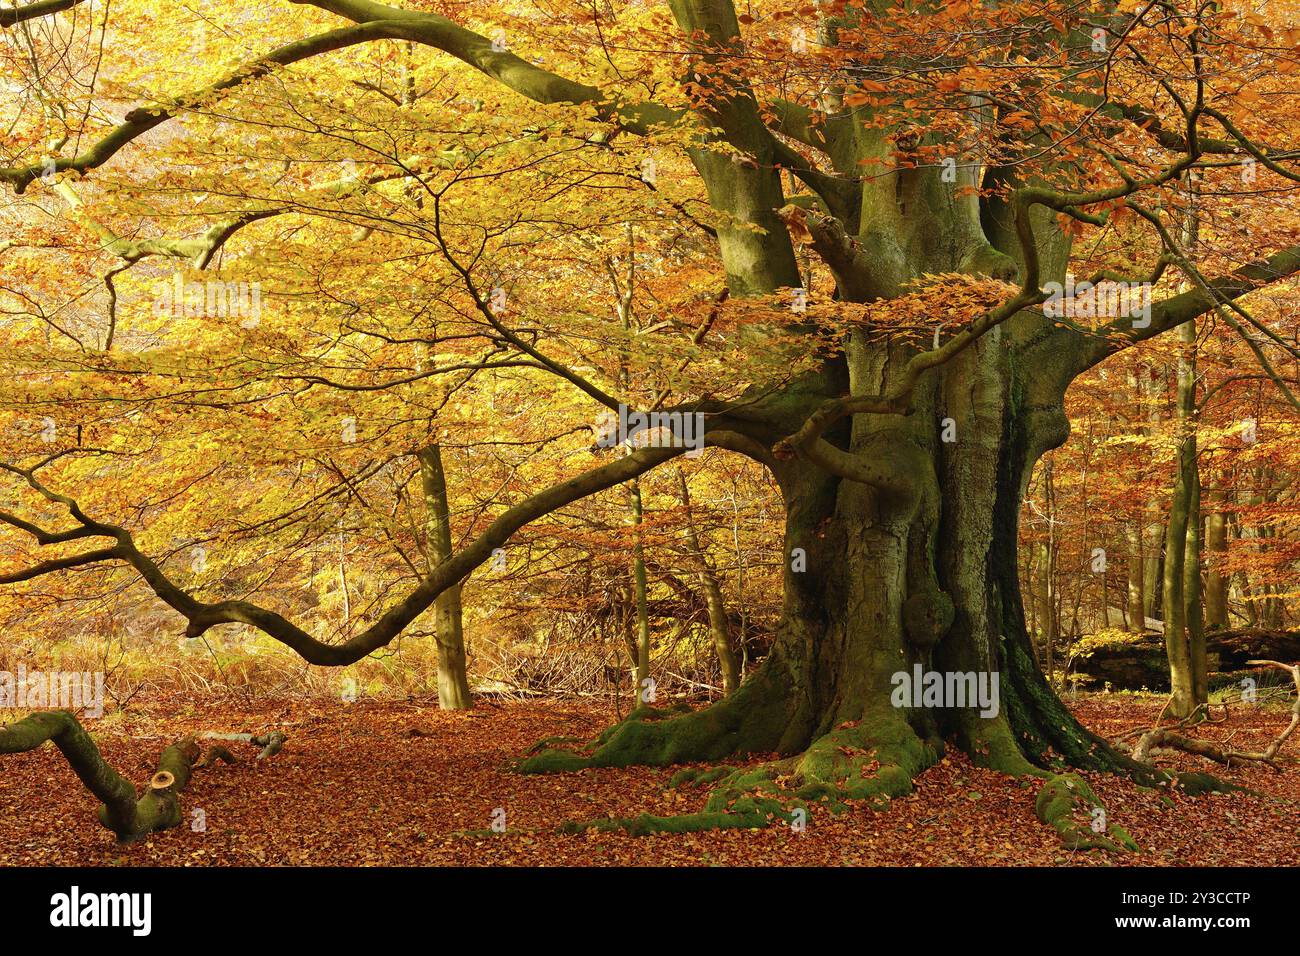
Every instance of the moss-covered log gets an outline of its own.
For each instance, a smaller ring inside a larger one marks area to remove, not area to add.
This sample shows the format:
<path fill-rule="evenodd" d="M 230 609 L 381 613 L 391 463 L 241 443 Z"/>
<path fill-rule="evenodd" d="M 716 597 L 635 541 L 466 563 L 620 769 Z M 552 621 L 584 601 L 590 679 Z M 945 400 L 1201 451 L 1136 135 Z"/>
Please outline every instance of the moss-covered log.
<path fill-rule="evenodd" d="M 93 740 L 73 714 L 67 711 L 38 712 L 0 729 L 0 754 L 33 751 L 47 742 L 54 743 L 87 789 L 102 802 L 98 812 L 99 821 L 122 841 L 131 841 L 153 832 L 177 826 L 182 821 L 179 795 L 187 786 L 201 750 L 192 738 L 185 738 L 166 748 L 161 754 L 157 770 L 142 794 L 137 794 L 135 786 L 118 774 L 103 758 Z"/>
<path fill-rule="evenodd" d="M 1169 674 L 1164 639 L 1158 634 L 1115 634 L 1109 640 L 1102 635 L 1084 640 L 1071 660 L 1070 669 L 1083 687 L 1108 685 L 1121 689 L 1148 689 L 1160 691 L 1169 689 Z M 1234 674 L 1246 670 L 1251 659 L 1300 660 L 1300 632 L 1251 628 L 1226 630 L 1207 630 L 1206 649 L 1211 671 L 1223 675 Z"/>

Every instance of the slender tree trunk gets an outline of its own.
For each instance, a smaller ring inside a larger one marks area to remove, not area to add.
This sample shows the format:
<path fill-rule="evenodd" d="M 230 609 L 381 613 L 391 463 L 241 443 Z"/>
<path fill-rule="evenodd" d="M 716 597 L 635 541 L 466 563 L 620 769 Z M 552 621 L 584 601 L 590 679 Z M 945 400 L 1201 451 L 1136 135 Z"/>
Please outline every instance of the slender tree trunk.
<path fill-rule="evenodd" d="M 1042 647 L 1042 658 L 1049 683 L 1054 681 L 1055 660 L 1054 651 L 1058 636 L 1058 619 L 1056 611 L 1052 554 L 1052 544 L 1050 540 L 1040 545 L 1039 576 L 1037 595 L 1037 617 L 1039 628 L 1039 642 Z"/>
<path fill-rule="evenodd" d="M 1048 528 L 1047 541 L 1040 547 L 1040 557 L 1038 601 L 1038 617 L 1046 671 L 1049 684 L 1055 683 L 1055 648 L 1059 635 L 1058 598 L 1056 584 L 1056 537 L 1055 530 L 1056 516 L 1052 465 L 1049 460 L 1044 466 L 1043 474 L 1045 511 Z"/>
<path fill-rule="evenodd" d="M 1140 523 L 1134 522 L 1126 526 L 1126 538 L 1128 546 L 1128 629 L 1134 633 L 1143 633 L 1145 629 L 1145 616 L 1146 610 L 1143 555 L 1142 550 L 1142 528 Z"/>
<path fill-rule="evenodd" d="M 633 575 L 635 602 L 635 650 L 634 694 L 640 703 L 650 703 L 654 695 L 649 691 L 650 669 L 650 633 L 647 600 L 647 576 L 644 553 L 642 494 L 639 481 L 635 480 L 628 483 L 628 498 L 635 538 L 633 550 Z"/>
<path fill-rule="evenodd" d="M 462 618 L 461 585 L 457 584 L 440 593 L 433 606 L 434 632 L 438 655 L 437 674 L 439 706 L 445 710 L 469 709 L 473 704 L 468 682 Z M 426 511 L 426 544 L 430 566 L 434 566 L 452 555 L 453 546 L 445 474 L 439 445 L 435 442 L 419 452 L 422 489 Z"/>
<path fill-rule="evenodd" d="M 1262 626 L 1272 630 L 1282 629 L 1285 617 L 1285 609 L 1280 587 L 1272 583 L 1266 583 L 1260 588 L 1265 596 L 1260 617 Z M 1275 505 L 1278 499 L 1278 489 L 1273 468 L 1266 464 L 1261 467 L 1261 500 L 1268 505 Z M 1262 541 L 1261 552 L 1266 554 L 1275 548 L 1276 529 L 1272 527 L 1264 527 L 1259 530 L 1259 536 Z"/>
<path fill-rule="evenodd" d="M 1205 596 L 1205 626 L 1212 629 L 1225 628 L 1229 625 L 1228 605 L 1229 580 L 1222 572 L 1222 564 L 1228 549 L 1228 524 L 1226 512 L 1227 491 L 1216 485 L 1211 487 L 1210 497 L 1212 510 L 1205 517 L 1206 548 L 1210 557 L 1206 575 Z"/>
<path fill-rule="evenodd" d="M 1164 543 L 1164 526 L 1158 502 L 1150 502 L 1147 510 L 1148 520 L 1144 527 L 1144 559 L 1143 578 L 1144 612 L 1146 617 L 1161 619 L 1164 613 L 1162 598 L 1162 578 Z"/>
<path fill-rule="evenodd" d="M 1166 623 L 1165 637 L 1172 696 L 1168 713 L 1177 718 L 1187 718 L 1208 702 L 1208 679 L 1201 588 L 1200 480 L 1198 454 L 1196 385 L 1197 369 L 1197 324 L 1190 321 L 1179 328 L 1179 355 L 1177 380 L 1176 413 L 1179 435 L 1176 479 L 1167 528 L 1163 595 Z M 1187 194 L 1188 209 L 1183 232 L 1184 247 L 1192 251 L 1197 244 L 1199 228 L 1195 187 L 1189 177 Z"/>
<path fill-rule="evenodd" d="M 1101 628 L 1107 628 L 1110 626 L 1109 605 L 1109 593 L 1108 570 L 1102 570 L 1101 575 L 1102 609 L 1102 615 Z"/>
<path fill-rule="evenodd" d="M 632 569 L 635 631 L 627 636 L 633 667 L 633 707 L 653 702 L 654 696 L 650 674 L 650 633 L 647 600 L 647 575 L 644 555 L 643 506 L 640 482 L 635 478 L 627 484 L 627 500 L 634 532 L 633 562 Z M 625 226 L 627 256 L 622 279 L 614 258 L 606 259 L 607 272 L 616 301 L 616 313 L 623 332 L 630 337 L 634 322 L 636 278 L 636 251 L 634 226 L 630 221 Z M 625 393 L 631 391 L 632 382 L 627 353 L 622 353 L 619 360 L 618 380 Z"/>
<path fill-rule="evenodd" d="M 1179 361 L 1177 410 L 1181 434 L 1178 450 L 1176 479 L 1167 524 L 1163 586 L 1166 650 L 1169 664 L 1172 698 L 1168 713 L 1177 718 L 1189 717 L 1201 702 L 1197 689 L 1201 684 L 1197 670 L 1198 661 L 1193 649 L 1199 630 L 1200 664 L 1204 668 L 1204 635 L 1199 623 L 1199 555 L 1188 546 L 1198 547 L 1199 536 L 1196 532 L 1195 510 L 1199 502 L 1199 482 L 1197 466 L 1197 446 L 1194 426 L 1195 404 L 1195 326 L 1189 323 L 1180 329 L 1181 351 Z"/>
<path fill-rule="evenodd" d="M 1158 617 L 1161 598 L 1161 562 L 1163 550 L 1163 516 L 1160 502 L 1154 497 L 1147 501 L 1145 521 L 1142 528 L 1144 617 Z M 1147 424 L 1144 428 L 1144 434 L 1148 437 L 1154 437 L 1160 429 L 1160 406 L 1159 397 L 1162 390 L 1157 384 L 1152 370 L 1144 366 L 1140 380 L 1142 395 L 1142 405 L 1147 409 Z"/>
<path fill-rule="evenodd" d="M 685 473 L 679 467 L 678 472 L 680 494 L 686 514 L 686 529 L 687 541 L 706 602 L 711 640 L 719 663 L 725 695 L 730 694 L 739 686 L 740 672 L 735 652 L 732 646 L 729 625 L 719 581 L 703 548 L 695 525 Z"/>
<path fill-rule="evenodd" d="M 740 538 L 740 506 L 736 491 L 734 476 L 730 494 L 730 500 L 732 508 L 732 542 L 736 563 L 736 603 L 738 610 L 739 632 L 737 636 L 737 643 L 740 649 L 739 673 L 746 673 L 749 663 L 749 627 L 745 587 L 747 566 Z"/>
<path fill-rule="evenodd" d="M 346 541 L 344 533 L 340 530 L 338 537 L 338 561 L 340 588 L 342 597 L 342 620 L 345 626 L 349 625 L 351 620 L 350 587 L 347 572 L 346 549 Z"/>
<path fill-rule="evenodd" d="M 1188 497 L 1187 538 L 1184 559 L 1184 573 L 1183 596 L 1185 606 L 1184 619 L 1187 630 L 1192 677 L 1193 699 L 1197 705 L 1208 704 L 1208 667 L 1202 594 L 1201 484 L 1195 444 L 1196 440 L 1194 432 L 1192 436 L 1193 448 Z"/>

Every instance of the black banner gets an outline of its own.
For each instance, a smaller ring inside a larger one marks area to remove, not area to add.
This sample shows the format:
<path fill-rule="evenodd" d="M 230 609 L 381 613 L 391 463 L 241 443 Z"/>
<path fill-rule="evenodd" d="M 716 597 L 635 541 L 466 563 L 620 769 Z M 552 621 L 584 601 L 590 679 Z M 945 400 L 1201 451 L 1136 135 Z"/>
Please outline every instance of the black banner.
<path fill-rule="evenodd" d="M 1036 869 L 463 869 L 197 868 L 175 869 L 0 869 L 0 898 L 12 940 L 36 935 L 129 942 L 216 933 L 220 939 L 303 942 L 304 935 L 323 934 L 333 945 L 426 934 L 432 922 L 463 929 L 488 945 L 514 941 L 538 942 L 580 932 L 591 941 L 608 931 L 612 946 L 642 934 L 647 944 L 693 939 L 716 946 L 733 936 L 765 939 L 775 924 L 863 941 L 900 933 L 919 942 L 958 940 L 980 945 L 1038 931 L 1068 939 L 1199 934 L 1218 945 L 1261 928 L 1278 934 L 1288 927 L 1294 874 L 1286 869 L 1152 869 L 1107 867 Z"/>

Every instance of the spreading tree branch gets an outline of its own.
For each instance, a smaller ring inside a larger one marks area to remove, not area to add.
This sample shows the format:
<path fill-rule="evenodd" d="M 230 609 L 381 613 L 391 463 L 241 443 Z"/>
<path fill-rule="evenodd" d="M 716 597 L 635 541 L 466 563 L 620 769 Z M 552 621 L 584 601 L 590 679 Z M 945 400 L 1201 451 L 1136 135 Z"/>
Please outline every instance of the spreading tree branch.
<path fill-rule="evenodd" d="M 187 619 L 186 636 L 197 637 L 218 624 L 237 623 L 252 625 L 297 652 L 309 663 L 330 666 L 348 665 L 391 643 L 448 588 L 463 580 L 524 525 L 571 503 L 635 477 L 683 453 L 684 447 L 651 447 L 641 449 L 541 491 L 505 511 L 469 545 L 438 565 L 409 593 L 383 613 L 375 623 L 344 643 L 331 645 L 318 640 L 277 613 L 242 600 L 203 603 L 169 578 L 160 566 L 139 549 L 128 529 L 88 518 L 73 499 L 48 489 L 31 471 L 0 463 L 0 468 L 19 475 L 48 499 L 64 503 L 75 517 L 90 533 L 112 537 L 118 542 L 103 559 L 121 559 L 132 566 L 159 598 Z"/>

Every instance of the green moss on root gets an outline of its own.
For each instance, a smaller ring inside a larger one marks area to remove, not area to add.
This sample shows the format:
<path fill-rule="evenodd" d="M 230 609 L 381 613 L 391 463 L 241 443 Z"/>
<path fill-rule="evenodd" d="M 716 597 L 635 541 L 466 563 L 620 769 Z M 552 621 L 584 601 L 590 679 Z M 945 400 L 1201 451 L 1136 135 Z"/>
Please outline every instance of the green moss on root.
<path fill-rule="evenodd" d="M 1193 797 L 1211 793 L 1248 792 L 1254 792 L 1243 787 L 1223 781 L 1211 774 L 1200 772 L 1180 772 L 1173 775 L 1170 785 Z"/>
<path fill-rule="evenodd" d="M 910 793 L 916 776 L 937 761 L 938 754 L 901 721 L 888 721 L 883 727 L 871 728 L 862 725 L 838 728 L 815 741 L 796 763 L 795 770 L 799 796 L 806 799 L 827 799 L 886 800 Z"/>
<path fill-rule="evenodd" d="M 1041 822 L 1053 827 L 1067 847 L 1074 850 L 1102 849 L 1114 852 L 1139 851 L 1139 847 L 1125 829 L 1113 824 L 1108 824 L 1105 834 L 1093 832 L 1089 823 L 1080 823 L 1076 815 L 1083 812 L 1091 819 L 1093 809 L 1100 807 L 1100 803 L 1084 779 L 1076 774 L 1062 774 L 1049 777 L 1039 792 L 1036 802 L 1036 813 Z"/>
<path fill-rule="evenodd" d="M 761 829 L 778 820 L 788 822 L 793 818 L 778 805 L 769 806 L 766 802 L 755 801 L 752 805 L 721 811 L 709 811 L 669 816 L 645 814 L 628 818 L 613 818 L 584 822 L 568 822 L 559 829 L 562 833 L 577 834 L 588 830 L 607 831 L 621 831 L 633 836 L 648 836 L 661 833 L 685 833 L 734 828 Z"/>
<path fill-rule="evenodd" d="M 702 786 L 717 782 L 735 771 L 734 767 L 725 764 L 710 768 L 686 768 L 673 774 L 668 784 L 669 788 L 680 788 L 690 786 Z"/>
<path fill-rule="evenodd" d="M 575 772 L 590 766 L 590 758 L 570 750 L 559 748 L 544 747 L 518 763 L 515 769 L 525 773 L 541 774 Z"/>
<path fill-rule="evenodd" d="M 784 724 L 774 716 L 779 709 L 771 707 L 756 709 L 745 705 L 746 689 L 742 688 L 736 695 L 698 711 L 691 711 L 687 705 L 680 704 L 667 708 L 639 707 L 620 723 L 611 726 L 592 743 L 590 754 L 546 746 L 519 762 L 515 769 L 522 773 L 560 773 L 590 767 L 660 766 L 699 761 L 716 761 L 732 755 L 770 750 Z"/>

